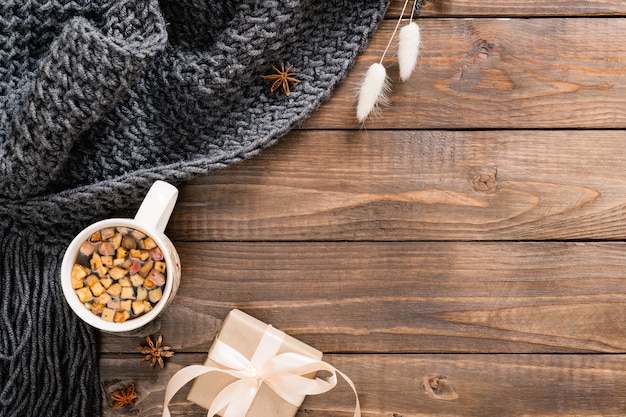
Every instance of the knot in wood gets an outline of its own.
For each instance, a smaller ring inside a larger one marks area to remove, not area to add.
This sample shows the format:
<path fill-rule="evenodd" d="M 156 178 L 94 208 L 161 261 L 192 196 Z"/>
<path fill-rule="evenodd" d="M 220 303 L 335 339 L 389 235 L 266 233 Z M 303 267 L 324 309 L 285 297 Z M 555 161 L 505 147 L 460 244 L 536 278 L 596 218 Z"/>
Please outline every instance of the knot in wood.
<path fill-rule="evenodd" d="M 474 191 L 482 193 L 495 193 L 497 190 L 497 172 L 496 168 L 492 168 L 487 172 L 475 172 L 471 174 L 471 180 Z"/>
<path fill-rule="evenodd" d="M 428 397 L 439 400 L 450 401 L 458 399 L 458 395 L 451 382 L 447 380 L 447 377 L 443 375 L 436 375 L 432 376 L 426 376 L 423 380 L 423 384 L 424 392 Z"/>
<path fill-rule="evenodd" d="M 439 382 L 441 378 L 445 378 L 446 377 L 439 376 L 435 376 L 430 378 L 429 377 L 428 382 L 430 387 L 435 393 L 439 393 Z"/>

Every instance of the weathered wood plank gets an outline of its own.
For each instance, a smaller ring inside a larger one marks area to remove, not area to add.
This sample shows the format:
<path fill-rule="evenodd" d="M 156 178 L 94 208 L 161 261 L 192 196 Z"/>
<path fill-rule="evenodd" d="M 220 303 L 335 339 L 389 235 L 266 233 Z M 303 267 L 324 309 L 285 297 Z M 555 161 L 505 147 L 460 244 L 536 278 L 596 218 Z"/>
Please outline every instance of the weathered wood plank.
<path fill-rule="evenodd" d="M 315 131 L 311 132 L 293 132 L 278 145 L 251 160 L 184 185 L 167 233 L 177 240 L 465 240 L 623 239 L 626 234 L 626 154 L 622 131 L 471 131 L 464 132 L 420 131 Z"/>
<path fill-rule="evenodd" d="M 552 352 L 626 352 L 624 313 L 626 306 L 626 243 L 471 243 L 453 242 L 385 243 L 188 243 L 178 242 L 184 274 L 179 292 L 162 319 L 162 334 L 176 350 L 206 352 L 230 308 L 240 308 L 326 352 Z M 141 339 L 102 335 L 102 352 L 132 352 Z"/>
<path fill-rule="evenodd" d="M 568 0 L 554 0 L 550 1 L 540 0 L 518 1 L 486 0 L 427 0 L 420 15 L 425 16 L 544 16 L 552 15 L 559 16 L 600 15 L 621 15 L 626 14 L 626 4 L 620 0 L 588 0 L 584 1 Z M 388 16 L 399 16 L 403 8 L 404 0 L 393 0 L 390 6 Z M 406 15 L 410 15 L 410 9 L 414 0 L 410 0 Z"/>
<path fill-rule="evenodd" d="M 392 83 L 391 106 L 385 108 L 381 117 L 372 117 L 366 123 L 367 128 L 419 129 L 511 128 L 626 128 L 626 19 L 602 18 L 473 19 L 426 19 L 422 21 L 423 52 L 414 75 L 405 83 L 399 82 L 396 59 L 390 54 L 385 62 Z M 373 37 L 371 44 L 358 59 L 346 82 L 339 86 L 329 101 L 304 124 L 309 128 L 358 128 L 353 108 L 357 85 L 369 65 L 379 60 L 396 22 L 387 20 Z"/>
<path fill-rule="evenodd" d="M 460 416 L 468 417 L 501 416 L 621 416 L 626 408 L 626 356 L 622 355 L 327 355 L 324 359 L 349 375 L 357 387 L 363 415 L 375 417 Z M 145 417 L 160 416 L 165 387 L 169 378 L 182 367 L 203 362 L 204 355 L 180 354 L 169 360 L 164 371 L 147 372 L 137 358 L 104 356 L 101 361 L 103 391 L 107 392 L 130 382 L 135 382 L 139 397 L 129 409 L 113 410 L 105 397 L 104 417 L 135 414 Z M 326 394 L 307 397 L 297 416 L 352 416 L 355 396 L 342 380 L 335 389 Z M 170 408 L 173 416 L 205 417 L 207 411 L 185 400 L 189 387 L 185 387 L 174 399 Z"/>
<path fill-rule="evenodd" d="M 623 319 L 626 302 L 626 243 L 589 242 L 505 242 L 501 240 L 623 239 L 626 234 L 626 159 L 622 131 L 591 130 L 583 131 L 474 131 L 478 129 L 626 128 L 626 20 L 609 18 L 523 19 L 424 19 L 420 21 L 424 38 L 423 59 L 410 83 L 399 84 L 393 56 L 386 61 L 393 83 L 392 106 L 361 130 L 354 120 L 352 98 L 360 74 L 380 56 L 395 22 L 389 18 L 337 93 L 304 126 L 325 131 L 296 131 L 255 159 L 185 184 L 168 230 L 180 251 L 185 275 L 178 296 L 162 318 L 160 333 L 178 352 L 163 371 L 149 370 L 135 349 L 143 338 L 101 335 L 101 376 L 106 416 L 134 414 L 159 417 L 166 381 L 182 366 L 202 362 L 206 353 L 228 310 L 238 307 L 330 354 L 325 358 L 355 379 L 365 416 L 622 416 L 626 407 L 626 342 Z M 500 2 L 495 0 L 435 0 L 427 3 L 423 16 L 565 16 L 626 14 L 626 3 L 618 0 Z M 333 392 L 307 399 L 298 415 L 352 416 L 353 396 L 343 383 Z M 109 409 L 106 392 L 135 381 L 140 398 L 130 410 Z M 204 416 L 207 412 L 185 401 L 183 391 L 172 408 L 175 415 Z M 373 129 L 469 129 L 473 131 L 378 131 Z M 394 0 L 388 16 L 397 16 L 402 2 Z"/>

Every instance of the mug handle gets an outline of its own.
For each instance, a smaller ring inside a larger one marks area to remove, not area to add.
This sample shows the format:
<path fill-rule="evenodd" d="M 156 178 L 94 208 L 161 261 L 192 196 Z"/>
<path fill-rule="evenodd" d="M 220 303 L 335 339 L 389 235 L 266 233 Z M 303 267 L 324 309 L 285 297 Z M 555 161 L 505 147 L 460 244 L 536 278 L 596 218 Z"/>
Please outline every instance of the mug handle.
<path fill-rule="evenodd" d="M 163 234 L 175 205 L 178 195 L 178 189 L 174 186 L 158 179 L 151 187 L 141 204 L 134 218 L 137 223 L 145 227 L 148 231 L 155 230 Z"/>

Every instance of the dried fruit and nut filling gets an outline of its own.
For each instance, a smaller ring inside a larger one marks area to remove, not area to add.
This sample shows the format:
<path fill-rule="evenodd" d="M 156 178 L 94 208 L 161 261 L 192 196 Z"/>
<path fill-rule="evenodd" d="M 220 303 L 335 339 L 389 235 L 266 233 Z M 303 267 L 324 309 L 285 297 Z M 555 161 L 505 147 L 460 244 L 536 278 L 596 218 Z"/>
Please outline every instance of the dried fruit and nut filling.
<path fill-rule="evenodd" d="M 121 322 L 138 317 L 148 312 L 162 299 L 167 273 L 163 253 L 152 238 L 140 231 L 129 227 L 112 227 L 97 231 L 82 244 L 71 274 L 71 283 L 78 297 L 87 309 L 104 320 L 112 322 Z"/>

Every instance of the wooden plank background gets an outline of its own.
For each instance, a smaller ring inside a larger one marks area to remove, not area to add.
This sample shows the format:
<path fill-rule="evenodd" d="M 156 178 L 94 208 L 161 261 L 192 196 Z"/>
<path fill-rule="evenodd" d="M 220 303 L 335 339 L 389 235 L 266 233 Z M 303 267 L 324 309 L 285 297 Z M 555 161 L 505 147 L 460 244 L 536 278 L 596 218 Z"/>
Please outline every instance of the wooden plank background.
<path fill-rule="evenodd" d="M 380 417 L 455 416 L 626 416 L 626 219 L 626 2 L 619 0 L 556 1 L 428 0 L 419 21 L 425 43 L 417 72 L 407 83 L 399 83 L 394 56 L 385 60 L 393 85 L 390 106 L 363 126 L 356 124 L 353 105 L 355 87 L 365 69 L 381 55 L 403 3 L 394 0 L 384 23 L 337 92 L 303 126 L 251 160 L 185 183 L 167 231 L 179 250 L 184 273 L 178 295 L 161 320 L 159 333 L 177 352 L 163 370 L 150 370 L 136 350 L 143 338 L 100 335 L 100 367 L 105 416 L 129 415 L 160 416 L 165 384 L 180 367 L 202 362 L 228 310 L 237 307 L 324 351 L 326 360 L 351 376 L 357 386 L 364 416 Z M 306 398 L 297 416 L 352 416 L 354 397 L 347 385 L 342 383 L 330 393 Z M 129 408 L 112 410 L 107 392 L 134 381 L 140 398 Z M 174 398 L 172 415 L 205 416 L 207 411 L 186 401 L 186 389 Z"/>

